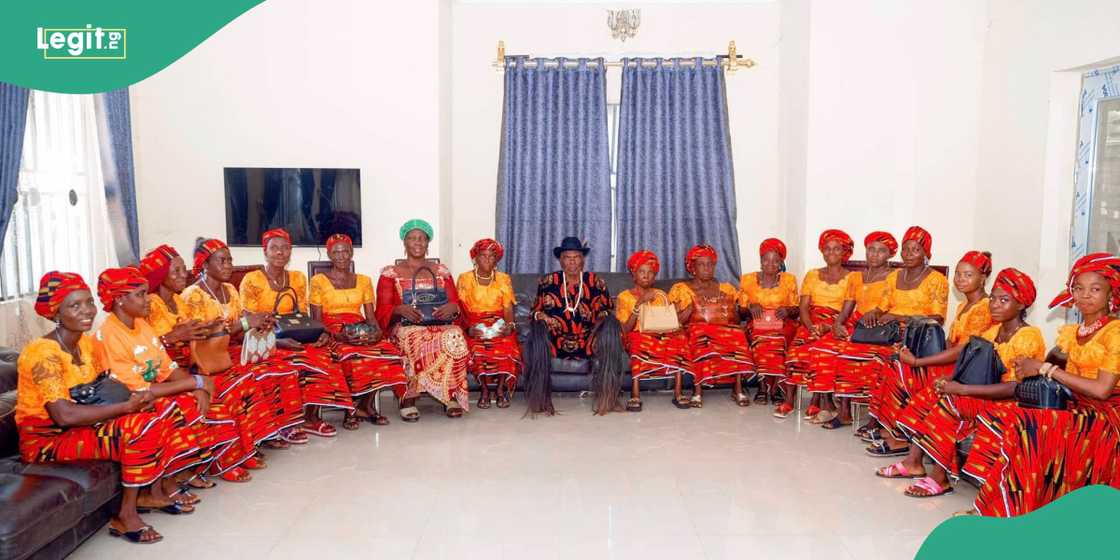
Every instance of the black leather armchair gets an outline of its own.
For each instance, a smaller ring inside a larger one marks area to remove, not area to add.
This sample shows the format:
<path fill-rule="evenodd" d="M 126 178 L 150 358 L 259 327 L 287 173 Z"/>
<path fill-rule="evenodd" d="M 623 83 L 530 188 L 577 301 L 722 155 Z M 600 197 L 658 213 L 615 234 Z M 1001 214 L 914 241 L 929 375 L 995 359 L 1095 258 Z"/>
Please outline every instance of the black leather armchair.
<path fill-rule="evenodd" d="M 60 464 L 24 464 L 18 458 L 18 435 L 14 415 L 17 379 L 16 363 L 18 353 L 9 349 L 0 349 L 0 558 L 15 560 L 27 558 L 63 558 L 107 523 L 118 507 L 120 498 L 119 465 L 111 462 L 89 461 Z"/>

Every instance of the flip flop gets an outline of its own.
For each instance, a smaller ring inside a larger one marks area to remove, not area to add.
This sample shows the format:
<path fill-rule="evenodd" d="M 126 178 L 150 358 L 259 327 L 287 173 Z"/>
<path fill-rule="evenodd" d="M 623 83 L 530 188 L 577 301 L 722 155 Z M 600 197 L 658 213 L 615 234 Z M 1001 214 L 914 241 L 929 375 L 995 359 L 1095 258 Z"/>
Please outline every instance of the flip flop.
<path fill-rule="evenodd" d="M 852 425 L 851 421 L 846 422 L 846 423 L 840 420 L 838 414 L 837 416 L 828 421 L 821 424 L 820 427 L 827 430 L 835 430 L 844 427 Z"/>
<path fill-rule="evenodd" d="M 417 407 L 413 406 L 409 406 L 411 407 L 406 407 L 399 410 L 399 413 L 402 420 L 410 423 L 419 421 L 420 415 Z"/>
<path fill-rule="evenodd" d="M 321 437 L 328 438 L 337 437 L 337 430 L 331 425 L 320 419 L 320 420 L 305 423 L 302 428 L 303 432 Z"/>
<path fill-rule="evenodd" d="M 820 407 L 814 405 L 810 405 L 805 411 L 803 419 L 807 420 L 811 420 L 815 418 L 821 411 Z"/>
<path fill-rule="evenodd" d="M 146 507 L 138 505 L 136 509 L 138 513 L 149 513 L 153 511 L 157 511 L 173 515 L 185 515 L 194 514 L 195 508 L 174 502 L 168 505 L 159 507 L 152 506 Z"/>
<path fill-rule="evenodd" d="M 641 399 L 629 399 L 626 406 L 626 410 L 630 412 L 641 412 L 643 407 Z"/>
<path fill-rule="evenodd" d="M 926 475 L 925 471 L 918 473 L 912 473 L 907 470 L 902 461 L 878 469 L 874 472 L 878 477 L 890 479 L 897 479 L 902 478 L 911 479 L 925 477 Z"/>
<path fill-rule="evenodd" d="M 879 440 L 874 442 L 865 450 L 868 455 L 879 457 L 889 457 L 904 456 L 909 454 L 910 449 L 908 445 L 902 448 L 891 450 L 885 440 Z"/>
<path fill-rule="evenodd" d="M 775 408 L 772 414 L 774 417 L 783 419 L 787 417 L 794 412 L 794 407 L 788 403 L 784 403 Z"/>
<path fill-rule="evenodd" d="M 150 531 L 155 532 L 154 528 L 148 525 L 145 525 L 138 530 L 134 531 L 123 531 L 111 526 L 109 528 L 109 533 L 111 537 L 123 538 L 135 544 L 153 544 L 163 540 L 163 536 L 157 534 L 157 538 L 146 541 L 142 540 L 144 535 Z"/>
<path fill-rule="evenodd" d="M 914 498 L 929 498 L 953 493 L 954 489 L 951 484 L 943 487 L 931 477 L 927 476 L 918 480 L 904 491 L 905 495 Z M 917 493 L 916 490 L 922 490 L 927 493 Z"/>
<path fill-rule="evenodd" d="M 348 411 L 345 416 L 342 425 L 343 429 L 351 431 L 358 430 L 362 421 L 369 417 L 360 417 L 355 413 Z"/>
<path fill-rule="evenodd" d="M 510 399 L 508 395 L 499 395 L 497 399 L 496 404 L 497 408 L 504 409 L 509 408 L 511 405 Z"/>
<path fill-rule="evenodd" d="M 686 398 L 685 400 L 681 400 L 677 398 L 672 399 L 672 403 L 675 407 L 679 409 L 686 410 L 691 408 L 690 402 Z"/>
<path fill-rule="evenodd" d="M 732 396 L 733 401 L 740 407 L 749 407 L 751 403 L 750 399 L 748 395 L 743 393 L 733 393 Z"/>
<path fill-rule="evenodd" d="M 236 467 L 227 471 L 220 476 L 223 481 L 234 483 L 244 483 L 252 480 L 251 474 L 243 468 L 239 467 Z"/>
<path fill-rule="evenodd" d="M 821 410 L 815 417 L 810 420 L 810 423 L 815 424 L 824 424 L 834 419 L 838 416 L 837 412 L 833 410 Z"/>
<path fill-rule="evenodd" d="M 703 404 L 702 397 L 698 395 L 693 395 L 689 400 L 690 408 L 702 408 Z"/>

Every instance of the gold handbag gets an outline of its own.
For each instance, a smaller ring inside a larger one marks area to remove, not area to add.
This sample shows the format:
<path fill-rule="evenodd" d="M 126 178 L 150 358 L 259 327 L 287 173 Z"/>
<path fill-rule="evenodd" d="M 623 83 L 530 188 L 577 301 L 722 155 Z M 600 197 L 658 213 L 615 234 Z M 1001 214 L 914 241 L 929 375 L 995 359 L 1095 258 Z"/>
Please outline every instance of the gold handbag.
<path fill-rule="evenodd" d="M 656 305 L 651 302 L 644 305 L 639 309 L 638 324 L 638 331 L 644 333 L 665 333 L 677 331 L 681 328 L 675 307 L 670 303 L 667 300 L 664 305 Z"/>

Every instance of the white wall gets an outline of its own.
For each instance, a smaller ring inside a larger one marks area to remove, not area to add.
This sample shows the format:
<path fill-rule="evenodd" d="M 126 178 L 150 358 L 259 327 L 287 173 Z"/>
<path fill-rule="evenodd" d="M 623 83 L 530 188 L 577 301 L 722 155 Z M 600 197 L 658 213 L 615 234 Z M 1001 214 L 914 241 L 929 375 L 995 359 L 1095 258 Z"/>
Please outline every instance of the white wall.
<path fill-rule="evenodd" d="M 801 267 L 819 266 L 818 234 L 832 226 L 849 232 L 861 247 L 864 234 L 882 228 L 900 237 L 907 227 L 916 223 L 930 230 L 934 238 L 934 263 L 951 265 L 965 250 L 973 248 L 972 221 L 985 4 L 969 0 L 929 3 L 859 0 L 833 2 L 813 1 L 810 13 L 808 123 L 805 220 L 807 227 L 801 253 Z"/>
<path fill-rule="evenodd" d="M 735 39 L 739 53 L 758 60 L 758 67 L 728 75 L 726 82 L 738 207 L 738 232 L 745 267 L 757 267 L 756 249 L 761 238 L 785 232 L 781 217 L 785 203 L 779 183 L 778 150 L 778 51 L 779 3 L 750 3 L 734 4 L 642 4 L 642 21 L 636 37 L 623 42 L 613 39 L 606 24 L 607 8 L 617 7 L 606 3 L 568 4 L 454 3 L 453 13 L 452 175 L 455 249 L 451 260 L 453 269 L 462 270 L 471 267 L 467 251 L 476 239 L 494 236 L 503 82 L 503 75 L 492 67 L 498 40 L 505 40 L 507 53 L 546 56 L 604 56 L 611 60 L 627 55 L 713 55 L 726 52 L 728 41 Z M 618 99 L 619 72 L 608 73 L 608 98 Z"/>
<path fill-rule="evenodd" d="M 365 247 L 356 252 L 360 269 L 372 273 L 400 253 L 396 227 L 407 217 L 425 217 L 438 226 L 433 251 L 458 271 L 468 268 L 467 248 L 478 238 L 493 235 L 503 75 L 491 68 L 497 40 L 505 40 L 510 54 L 606 56 L 716 54 L 731 40 L 760 66 L 727 77 L 743 268 L 753 270 L 758 240 L 776 234 L 790 242 L 790 269 L 798 273 L 820 262 L 815 242 L 821 229 L 840 226 L 858 239 L 874 228 L 901 234 L 909 224 L 922 224 L 934 234 L 934 262 L 951 265 L 966 249 L 992 250 L 997 268 L 1014 265 L 1037 278 L 1041 295 L 1032 320 L 1047 321 L 1044 302 L 1063 282 L 1066 269 L 1079 67 L 1120 55 L 1120 3 L 1110 0 L 1065 2 L 1012 0 L 920 2 L 781 0 L 776 2 L 645 4 L 638 37 L 623 43 L 609 37 L 605 23 L 607 3 L 393 2 L 274 0 L 258 6 L 165 70 L 131 89 L 143 247 L 167 241 L 187 252 L 196 235 L 224 236 L 222 169 L 223 165 L 354 166 L 362 168 Z M 235 251 L 240 262 L 260 262 L 256 248 Z M 314 250 L 297 250 L 295 267 L 316 255 Z M 1047 333 L 1061 318 L 1050 314 Z"/>
<path fill-rule="evenodd" d="M 1070 265 L 1069 251 L 1080 78 L 1086 67 L 1120 56 L 1120 3 L 1110 0 L 1083 0 L 1060 2 L 1041 0 L 989 0 L 990 22 L 986 39 L 979 135 L 976 201 L 975 236 L 990 241 L 998 256 L 997 267 L 1013 265 L 1033 276 L 1039 286 L 1039 300 L 1032 312 L 1031 321 L 1042 326 L 1051 341 L 1065 316 L 1059 311 L 1048 313 L 1044 307 L 1063 285 Z"/>
<path fill-rule="evenodd" d="M 441 124 L 440 97 L 449 77 L 440 67 L 439 22 L 449 14 L 436 0 L 401 2 L 274 0 L 253 8 L 166 69 L 130 89 L 142 245 L 145 250 L 167 241 L 188 255 L 197 236 L 225 237 L 223 166 L 356 167 L 361 169 L 364 246 L 354 254 L 359 270 L 371 275 L 402 253 L 397 227 L 410 217 L 422 217 L 440 227 L 441 175 L 441 162 L 449 158 L 439 140 L 448 123 Z M 235 261 L 244 264 L 262 262 L 259 248 L 234 249 Z M 304 269 L 305 260 L 319 258 L 315 249 L 296 249 L 292 268 Z M 448 231 L 441 227 L 432 246 L 433 256 L 439 256 L 441 243 L 449 247 Z"/>

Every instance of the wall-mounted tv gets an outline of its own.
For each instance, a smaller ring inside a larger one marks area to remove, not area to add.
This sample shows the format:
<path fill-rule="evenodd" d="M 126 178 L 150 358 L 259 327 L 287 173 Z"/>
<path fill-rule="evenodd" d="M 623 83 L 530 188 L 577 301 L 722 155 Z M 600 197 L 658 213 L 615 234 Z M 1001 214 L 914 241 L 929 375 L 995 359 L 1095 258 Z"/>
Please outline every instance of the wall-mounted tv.
<path fill-rule="evenodd" d="M 294 246 L 322 246 L 330 235 L 340 232 L 350 236 L 356 247 L 362 244 L 360 189 L 360 174 L 358 169 L 321 168 L 245 168 L 225 167 L 224 172 L 226 203 L 226 233 L 227 243 L 234 246 L 258 246 L 262 233 L 274 228 L 282 227 L 290 233 Z"/>

